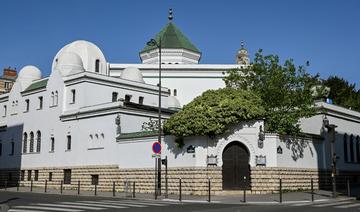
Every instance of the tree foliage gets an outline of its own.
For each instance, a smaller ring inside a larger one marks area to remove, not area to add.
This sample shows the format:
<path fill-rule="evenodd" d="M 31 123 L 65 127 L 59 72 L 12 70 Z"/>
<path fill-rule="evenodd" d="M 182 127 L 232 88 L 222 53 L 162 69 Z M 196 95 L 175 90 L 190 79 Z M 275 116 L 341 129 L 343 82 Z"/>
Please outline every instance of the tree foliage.
<path fill-rule="evenodd" d="M 324 85 L 330 88 L 330 91 L 329 98 L 332 99 L 334 104 L 338 105 L 358 111 L 360 111 L 360 90 L 356 90 L 356 86 L 355 84 L 351 84 L 346 80 L 342 78 L 340 78 L 336 76 L 330 76 L 329 78 L 323 81 Z"/>
<path fill-rule="evenodd" d="M 261 49 L 255 55 L 254 63 L 247 68 L 230 70 L 224 80 L 227 87 L 229 87 L 253 92 L 261 98 L 265 112 L 265 130 L 282 134 L 295 135 L 301 133 L 299 123 L 299 119 L 303 117 L 309 117 L 315 114 L 314 101 L 312 94 L 311 88 L 319 82 L 318 77 L 310 75 L 303 66 L 296 67 L 292 60 L 286 60 L 283 65 L 279 64 L 279 57 L 274 55 L 263 56 Z"/>
<path fill-rule="evenodd" d="M 213 90 L 209 90 L 205 92 L 200 96 L 196 98 L 176 114 L 170 117 L 164 124 L 164 133 L 171 134 L 180 137 L 199 135 L 200 136 L 207 136 L 211 137 L 223 133 L 229 125 L 237 123 L 242 121 L 255 119 L 264 116 L 264 111 L 261 99 L 251 91 L 247 91 L 233 88 L 222 88 L 224 89 Z"/>

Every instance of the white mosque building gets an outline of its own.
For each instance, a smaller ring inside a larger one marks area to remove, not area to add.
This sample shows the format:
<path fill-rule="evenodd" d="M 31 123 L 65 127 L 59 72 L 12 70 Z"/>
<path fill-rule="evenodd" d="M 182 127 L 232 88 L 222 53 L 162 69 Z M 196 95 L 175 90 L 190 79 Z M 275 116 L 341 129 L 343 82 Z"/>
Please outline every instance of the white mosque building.
<path fill-rule="evenodd" d="M 66 45 L 54 57 L 50 76 L 43 78 L 40 69 L 30 65 L 22 68 L 11 91 L 0 96 L 0 183 L 6 181 L 10 183 L 20 181 L 20 185 L 28 185 L 32 180 L 35 186 L 43 186 L 46 179 L 48 186 L 59 187 L 61 180 L 67 190 L 77 186 L 79 180 L 84 189 L 93 189 L 93 185 L 97 183 L 100 190 L 111 190 L 114 181 L 121 191 L 125 181 L 137 182 L 137 192 L 154 192 L 154 163 L 151 146 L 157 139 L 157 132 L 144 129 L 143 124 L 158 118 L 158 86 L 159 48 L 146 46 L 140 53 L 141 64 L 120 64 L 108 62 L 99 48 L 91 42 L 80 40 Z M 229 133 L 215 138 L 195 137 L 185 138 L 184 147 L 178 148 L 175 144 L 173 136 L 163 136 L 161 157 L 168 159 L 169 190 L 175 194 L 178 190 L 178 178 L 182 177 L 184 184 L 184 193 L 200 194 L 207 191 L 207 179 L 212 178 L 213 192 L 220 193 L 229 190 L 237 190 L 245 187 L 255 193 L 272 192 L 278 190 L 278 179 L 283 178 L 284 188 L 292 189 L 309 189 L 311 177 L 315 180 L 315 185 L 320 186 L 328 182 L 331 171 L 330 143 L 324 120 L 337 125 L 335 139 L 335 152 L 338 156 L 337 169 L 339 176 L 351 176 L 357 182 L 360 169 L 360 113 L 324 102 L 316 104 L 323 109 L 317 116 L 302 120 L 301 125 L 304 132 L 308 135 L 296 141 L 264 132 L 264 120 L 258 120 L 229 127 Z M 201 53 L 175 25 L 170 18 L 169 22 L 154 39 L 162 41 L 162 86 L 161 90 L 162 108 L 162 118 L 166 119 L 205 90 L 224 87 L 223 78 L 227 70 L 249 65 L 248 53 L 244 47 L 239 50 L 234 64 L 199 64 Z"/>

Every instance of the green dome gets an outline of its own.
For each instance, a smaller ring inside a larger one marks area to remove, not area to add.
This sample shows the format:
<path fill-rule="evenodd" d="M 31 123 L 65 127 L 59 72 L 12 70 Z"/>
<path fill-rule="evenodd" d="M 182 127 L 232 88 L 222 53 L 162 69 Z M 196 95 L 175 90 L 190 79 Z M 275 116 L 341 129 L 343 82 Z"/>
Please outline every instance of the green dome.
<path fill-rule="evenodd" d="M 158 43 L 161 37 L 162 47 L 162 48 L 177 49 L 186 49 L 197 53 L 201 53 L 184 35 L 172 22 L 170 22 L 156 35 L 155 39 Z M 158 47 L 152 46 L 148 46 L 146 45 L 140 53 L 146 52 L 157 48 Z"/>

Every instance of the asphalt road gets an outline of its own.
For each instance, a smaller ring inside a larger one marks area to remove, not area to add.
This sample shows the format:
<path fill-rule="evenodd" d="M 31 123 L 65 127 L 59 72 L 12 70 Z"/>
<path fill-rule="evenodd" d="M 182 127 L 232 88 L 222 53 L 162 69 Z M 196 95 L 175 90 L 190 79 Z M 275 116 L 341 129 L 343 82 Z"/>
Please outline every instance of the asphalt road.
<path fill-rule="evenodd" d="M 98 211 L 100 212 L 121 211 L 148 211 L 152 212 L 165 211 L 177 212 L 188 211 L 201 212 L 199 211 L 218 212 L 253 212 L 264 211 L 275 212 L 288 211 L 295 212 L 312 211 L 321 212 L 342 211 L 346 212 L 359 211 L 360 207 L 360 201 L 353 200 L 337 201 L 332 201 L 309 203 L 271 204 L 229 204 L 198 202 L 171 202 L 159 200 L 148 200 L 128 199 L 78 196 L 63 195 L 14 192 L 0 192 L 0 204 L 10 206 L 9 212 L 52 212 L 56 211 L 61 212 Z"/>

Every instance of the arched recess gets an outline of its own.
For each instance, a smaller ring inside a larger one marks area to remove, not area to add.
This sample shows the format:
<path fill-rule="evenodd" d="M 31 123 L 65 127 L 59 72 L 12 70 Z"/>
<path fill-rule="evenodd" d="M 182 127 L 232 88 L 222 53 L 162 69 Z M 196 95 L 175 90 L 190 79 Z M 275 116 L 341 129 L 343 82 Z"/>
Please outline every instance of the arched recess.
<path fill-rule="evenodd" d="M 249 151 L 245 145 L 237 141 L 233 141 L 226 146 L 222 154 L 222 158 L 223 164 L 222 166 L 223 190 L 235 190 L 250 189 L 250 164 L 249 166 L 250 155 Z"/>

